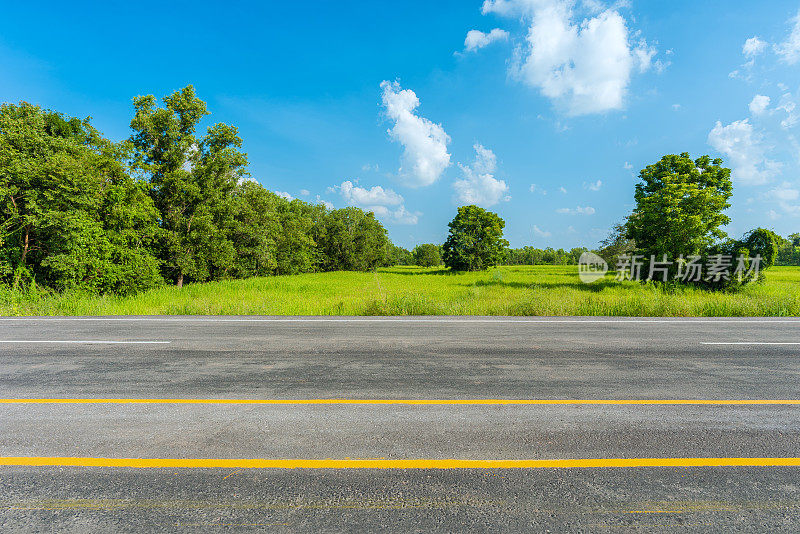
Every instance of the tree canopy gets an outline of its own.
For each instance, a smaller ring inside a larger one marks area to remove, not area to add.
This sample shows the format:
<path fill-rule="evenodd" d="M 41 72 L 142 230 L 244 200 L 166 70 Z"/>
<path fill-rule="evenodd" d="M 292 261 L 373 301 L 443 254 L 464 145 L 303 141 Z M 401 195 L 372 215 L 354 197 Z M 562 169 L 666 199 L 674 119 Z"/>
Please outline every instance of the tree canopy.
<path fill-rule="evenodd" d="M 146 185 L 132 178 L 124 162 L 130 152 L 127 144 L 115 144 L 103 138 L 88 122 L 63 116 L 26 103 L 0 105 L 0 245 L 0 277 L 15 288 L 22 281 L 33 281 L 58 289 L 81 287 L 102 292 L 128 293 L 154 285 L 160 281 L 159 262 L 151 253 L 151 247 L 159 236 L 158 213 L 146 191 Z"/>
<path fill-rule="evenodd" d="M 443 257 L 445 265 L 456 271 L 471 271 L 482 270 L 500 263 L 509 244 L 503 237 L 504 221 L 496 214 L 474 205 L 459 207 L 455 218 L 449 224 L 449 234 L 443 248 Z"/>
<path fill-rule="evenodd" d="M 434 244 L 427 243 L 423 244 L 417 245 L 412 252 L 414 265 L 426 267 L 432 267 L 442 265 L 441 246 Z"/>
<path fill-rule="evenodd" d="M 732 192 L 730 169 L 722 167 L 722 160 L 705 156 L 692 160 L 687 152 L 680 155 L 666 155 L 657 162 L 644 168 L 639 175 L 640 181 L 635 188 L 636 205 L 626 224 L 626 237 L 636 243 L 637 251 L 646 257 L 653 255 L 660 257 L 664 254 L 673 258 L 703 253 L 711 246 L 727 236 L 721 227 L 731 221 L 723 212 L 730 206 L 729 202 Z"/>
<path fill-rule="evenodd" d="M 247 176 L 247 161 L 236 128 L 220 123 L 209 126 L 202 135 L 197 133 L 203 118 L 210 113 L 190 85 L 163 98 L 161 107 L 154 95 L 135 97 L 131 139 L 118 144 L 107 140 L 86 120 L 69 117 L 25 103 L 0 105 L 0 282 L 15 288 L 28 282 L 58 290 L 75 288 L 104 293 L 131 293 L 169 282 L 177 283 L 330 270 L 370 270 L 393 263 L 401 249 L 390 244 L 385 227 L 372 214 L 353 207 L 338 210 L 280 197 Z"/>

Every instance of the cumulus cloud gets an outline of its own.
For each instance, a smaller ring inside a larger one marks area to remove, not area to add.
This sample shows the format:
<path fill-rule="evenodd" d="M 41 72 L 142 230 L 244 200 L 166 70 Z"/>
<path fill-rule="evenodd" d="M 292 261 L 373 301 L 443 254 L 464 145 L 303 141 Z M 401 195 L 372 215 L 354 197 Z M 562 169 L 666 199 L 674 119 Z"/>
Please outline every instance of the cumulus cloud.
<path fill-rule="evenodd" d="M 474 204 L 486 207 L 491 206 L 500 202 L 510 200 L 510 196 L 507 195 L 509 189 L 505 182 L 494 177 L 494 173 L 496 169 L 496 156 L 492 151 L 479 144 L 475 144 L 476 158 L 472 166 L 468 166 L 458 163 L 464 178 L 455 180 L 453 187 L 456 193 L 456 200 L 461 203 L 468 204 Z"/>
<path fill-rule="evenodd" d="M 538 192 L 543 195 L 547 195 L 547 191 L 541 188 L 535 184 L 531 184 L 528 190 L 532 193 Z"/>
<path fill-rule="evenodd" d="M 485 33 L 478 30 L 470 30 L 465 38 L 464 47 L 465 52 L 472 52 L 498 41 L 504 41 L 508 39 L 509 35 L 507 31 L 498 28 L 494 28 L 489 33 Z"/>
<path fill-rule="evenodd" d="M 551 237 L 552 233 L 548 231 L 540 229 L 537 225 L 534 225 L 532 229 L 534 234 L 539 237 L 546 238 Z"/>
<path fill-rule="evenodd" d="M 316 203 L 324 205 L 328 210 L 332 210 L 335 209 L 333 203 L 327 200 L 323 199 L 320 195 L 316 195 Z"/>
<path fill-rule="evenodd" d="M 578 206 L 575 208 L 561 208 L 556 210 L 556 213 L 562 214 L 575 215 L 593 215 L 596 211 L 593 207 L 589 206 L 582 207 Z"/>
<path fill-rule="evenodd" d="M 273 191 L 275 194 L 291 202 L 294 198 L 292 195 L 287 192 L 279 191 L 275 190 L 277 191 Z"/>
<path fill-rule="evenodd" d="M 598 191 L 600 190 L 602 186 L 602 181 L 600 180 L 596 180 L 598 181 L 588 183 L 584 182 L 584 188 L 585 188 L 591 191 Z"/>
<path fill-rule="evenodd" d="M 355 185 L 350 181 L 345 181 L 339 185 L 328 188 L 329 192 L 338 192 L 347 205 L 355 206 L 374 213 L 379 218 L 402 224 L 417 224 L 419 213 L 412 213 L 406 210 L 403 197 L 392 190 L 377 186 L 368 189 Z"/>
<path fill-rule="evenodd" d="M 797 106 L 796 99 L 791 93 L 787 91 L 782 96 L 775 108 L 777 111 L 785 113 L 784 118 L 780 121 L 780 126 L 785 130 L 795 127 L 800 120 L 800 113 Z"/>
<path fill-rule="evenodd" d="M 708 144 L 719 152 L 727 156 L 733 169 L 732 176 L 738 181 L 746 185 L 757 185 L 766 183 L 776 174 L 779 168 L 779 163 L 767 159 L 762 135 L 754 130 L 748 118 L 723 126 L 719 120 L 708 136 Z"/>
<path fill-rule="evenodd" d="M 574 0 L 486 0 L 482 8 L 483 14 L 492 13 L 507 16 L 515 16 L 529 24 L 525 45 L 516 50 L 517 57 L 511 69 L 512 75 L 536 89 L 572 116 L 606 112 L 623 108 L 632 74 L 636 70 L 643 72 L 654 66 L 661 71 L 666 65 L 659 61 L 653 61 L 657 49 L 630 33 L 626 19 L 615 9 L 603 9 L 598 3 L 593 17 L 577 20 L 574 11 Z"/>
<path fill-rule="evenodd" d="M 742 51 L 743 55 L 748 58 L 751 59 L 758 55 L 762 54 L 767 48 L 767 43 L 756 36 L 754 36 L 746 40 L 743 46 Z"/>
<path fill-rule="evenodd" d="M 383 91 L 382 100 L 388 117 L 395 123 L 389 131 L 390 137 L 404 147 L 399 173 L 405 184 L 411 187 L 423 187 L 435 183 L 450 164 L 450 155 L 446 147 L 450 140 L 442 126 L 414 113 L 420 103 L 418 97 L 412 90 L 404 89 L 396 82 L 382 81 L 381 86 Z"/>
<path fill-rule="evenodd" d="M 756 94 L 749 105 L 750 112 L 754 115 L 760 115 L 764 113 L 769 105 L 771 100 L 770 97 L 764 95 L 760 95 Z"/>
<path fill-rule="evenodd" d="M 794 186 L 788 182 L 783 182 L 782 184 L 768 191 L 765 196 L 770 200 L 777 202 L 780 207 L 784 212 L 789 214 L 800 215 L 800 191 Z"/>
<path fill-rule="evenodd" d="M 309 190 L 305 189 L 301 189 L 300 191 L 300 195 L 303 196 L 308 196 L 311 194 Z"/>
<path fill-rule="evenodd" d="M 403 197 L 396 193 L 390 189 L 385 189 L 380 186 L 375 186 L 369 189 L 356 186 L 350 181 L 345 181 L 339 186 L 335 186 L 345 201 L 354 205 L 361 207 L 365 207 L 377 205 L 399 205 L 403 203 Z"/>
<path fill-rule="evenodd" d="M 793 25 L 791 32 L 785 41 L 774 46 L 774 50 L 779 56 L 781 60 L 788 64 L 793 65 L 797 63 L 800 59 L 800 10 L 797 15 L 790 20 Z"/>

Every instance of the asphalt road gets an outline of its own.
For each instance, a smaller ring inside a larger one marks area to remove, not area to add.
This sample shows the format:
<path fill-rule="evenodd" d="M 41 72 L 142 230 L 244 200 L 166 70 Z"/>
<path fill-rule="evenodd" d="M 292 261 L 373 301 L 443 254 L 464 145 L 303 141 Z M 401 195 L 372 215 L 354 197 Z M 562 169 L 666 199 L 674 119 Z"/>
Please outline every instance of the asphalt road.
<path fill-rule="evenodd" d="M 800 532 L 800 466 L 780 466 L 768 459 L 800 459 L 800 319 L 747 319 L 281 318 L 160 318 L 0 318 L 0 465 L 0 499 L 0 531 L 151 532 L 278 531 L 548 531 L 619 532 L 708 531 Z M 593 460 L 594 467 L 536 467 L 539 460 Z M 242 467 L 240 459 L 284 462 L 295 469 Z M 137 461 L 185 460 L 179 467 L 137 468 Z M 639 459 L 671 459 L 671 467 L 640 467 Z M 760 466 L 728 466 L 741 458 L 767 458 Z M 723 466 L 691 466 L 692 459 L 721 458 Z M 473 462 L 477 467 L 446 469 L 453 460 Z M 494 468 L 491 461 L 517 461 L 516 468 Z M 205 466 L 207 460 L 234 460 L 234 465 Z M 110 458 L 129 462 L 116 468 L 103 465 Z M 630 466 L 617 468 L 609 459 L 629 460 Z M 309 400 L 340 399 L 333 403 L 305 403 Z M 131 399 L 161 399 L 157 402 L 125 402 Z M 506 405 L 506 399 L 534 402 Z"/>

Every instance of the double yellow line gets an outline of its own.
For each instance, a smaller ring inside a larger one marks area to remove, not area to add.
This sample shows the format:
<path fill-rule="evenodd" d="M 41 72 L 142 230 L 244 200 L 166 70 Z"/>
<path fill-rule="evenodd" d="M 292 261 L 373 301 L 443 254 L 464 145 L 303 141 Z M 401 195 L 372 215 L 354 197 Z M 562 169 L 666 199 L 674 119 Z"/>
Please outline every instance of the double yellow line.
<path fill-rule="evenodd" d="M 145 468 L 210 468 L 233 469 L 497 469 L 614 468 L 672 467 L 676 468 L 701 467 L 800 467 L 800 458 L 626 458 L 598 459 L 500 460 L 427 459 L 259 459 L 155 458 L 103 458 L 81 457 L 0 457 L 0 466 Z"/>

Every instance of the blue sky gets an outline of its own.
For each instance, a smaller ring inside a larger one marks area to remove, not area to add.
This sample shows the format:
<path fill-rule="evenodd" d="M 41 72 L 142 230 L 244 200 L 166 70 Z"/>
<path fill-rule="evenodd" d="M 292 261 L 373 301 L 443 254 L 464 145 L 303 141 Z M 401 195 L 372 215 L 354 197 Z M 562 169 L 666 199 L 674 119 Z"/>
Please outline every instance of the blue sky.
<path fill-rule="evenodd" d="M 131 3 L 7 2 L 0 24 L 0 101 L 24 100 L 80 117 L 92 116 L 95 125 L 114 140 L 128 137 L 133 95 L 164 95 L 191 83 L 213 111 L 207 122 L 227 122 L 240 128 L 253 177 L 270 189 L 306 200 L 374 209 L 398 245 L 443 241 L 458 204 L 479 203 L 506 219 L 506 234 L 513 246 L 593 246 L 632 209 L 637 170 L 668 153 L 721 156 L 733 170 L 734 192 L 729 233 L 736 236 L 755 226 L 767 226 L 784 235 L 800 230 L 800 33 L 799 2 L 663 1 L 602 2 L 598 0 L 442 0 L 391 2 L 141 2 Z"/>

